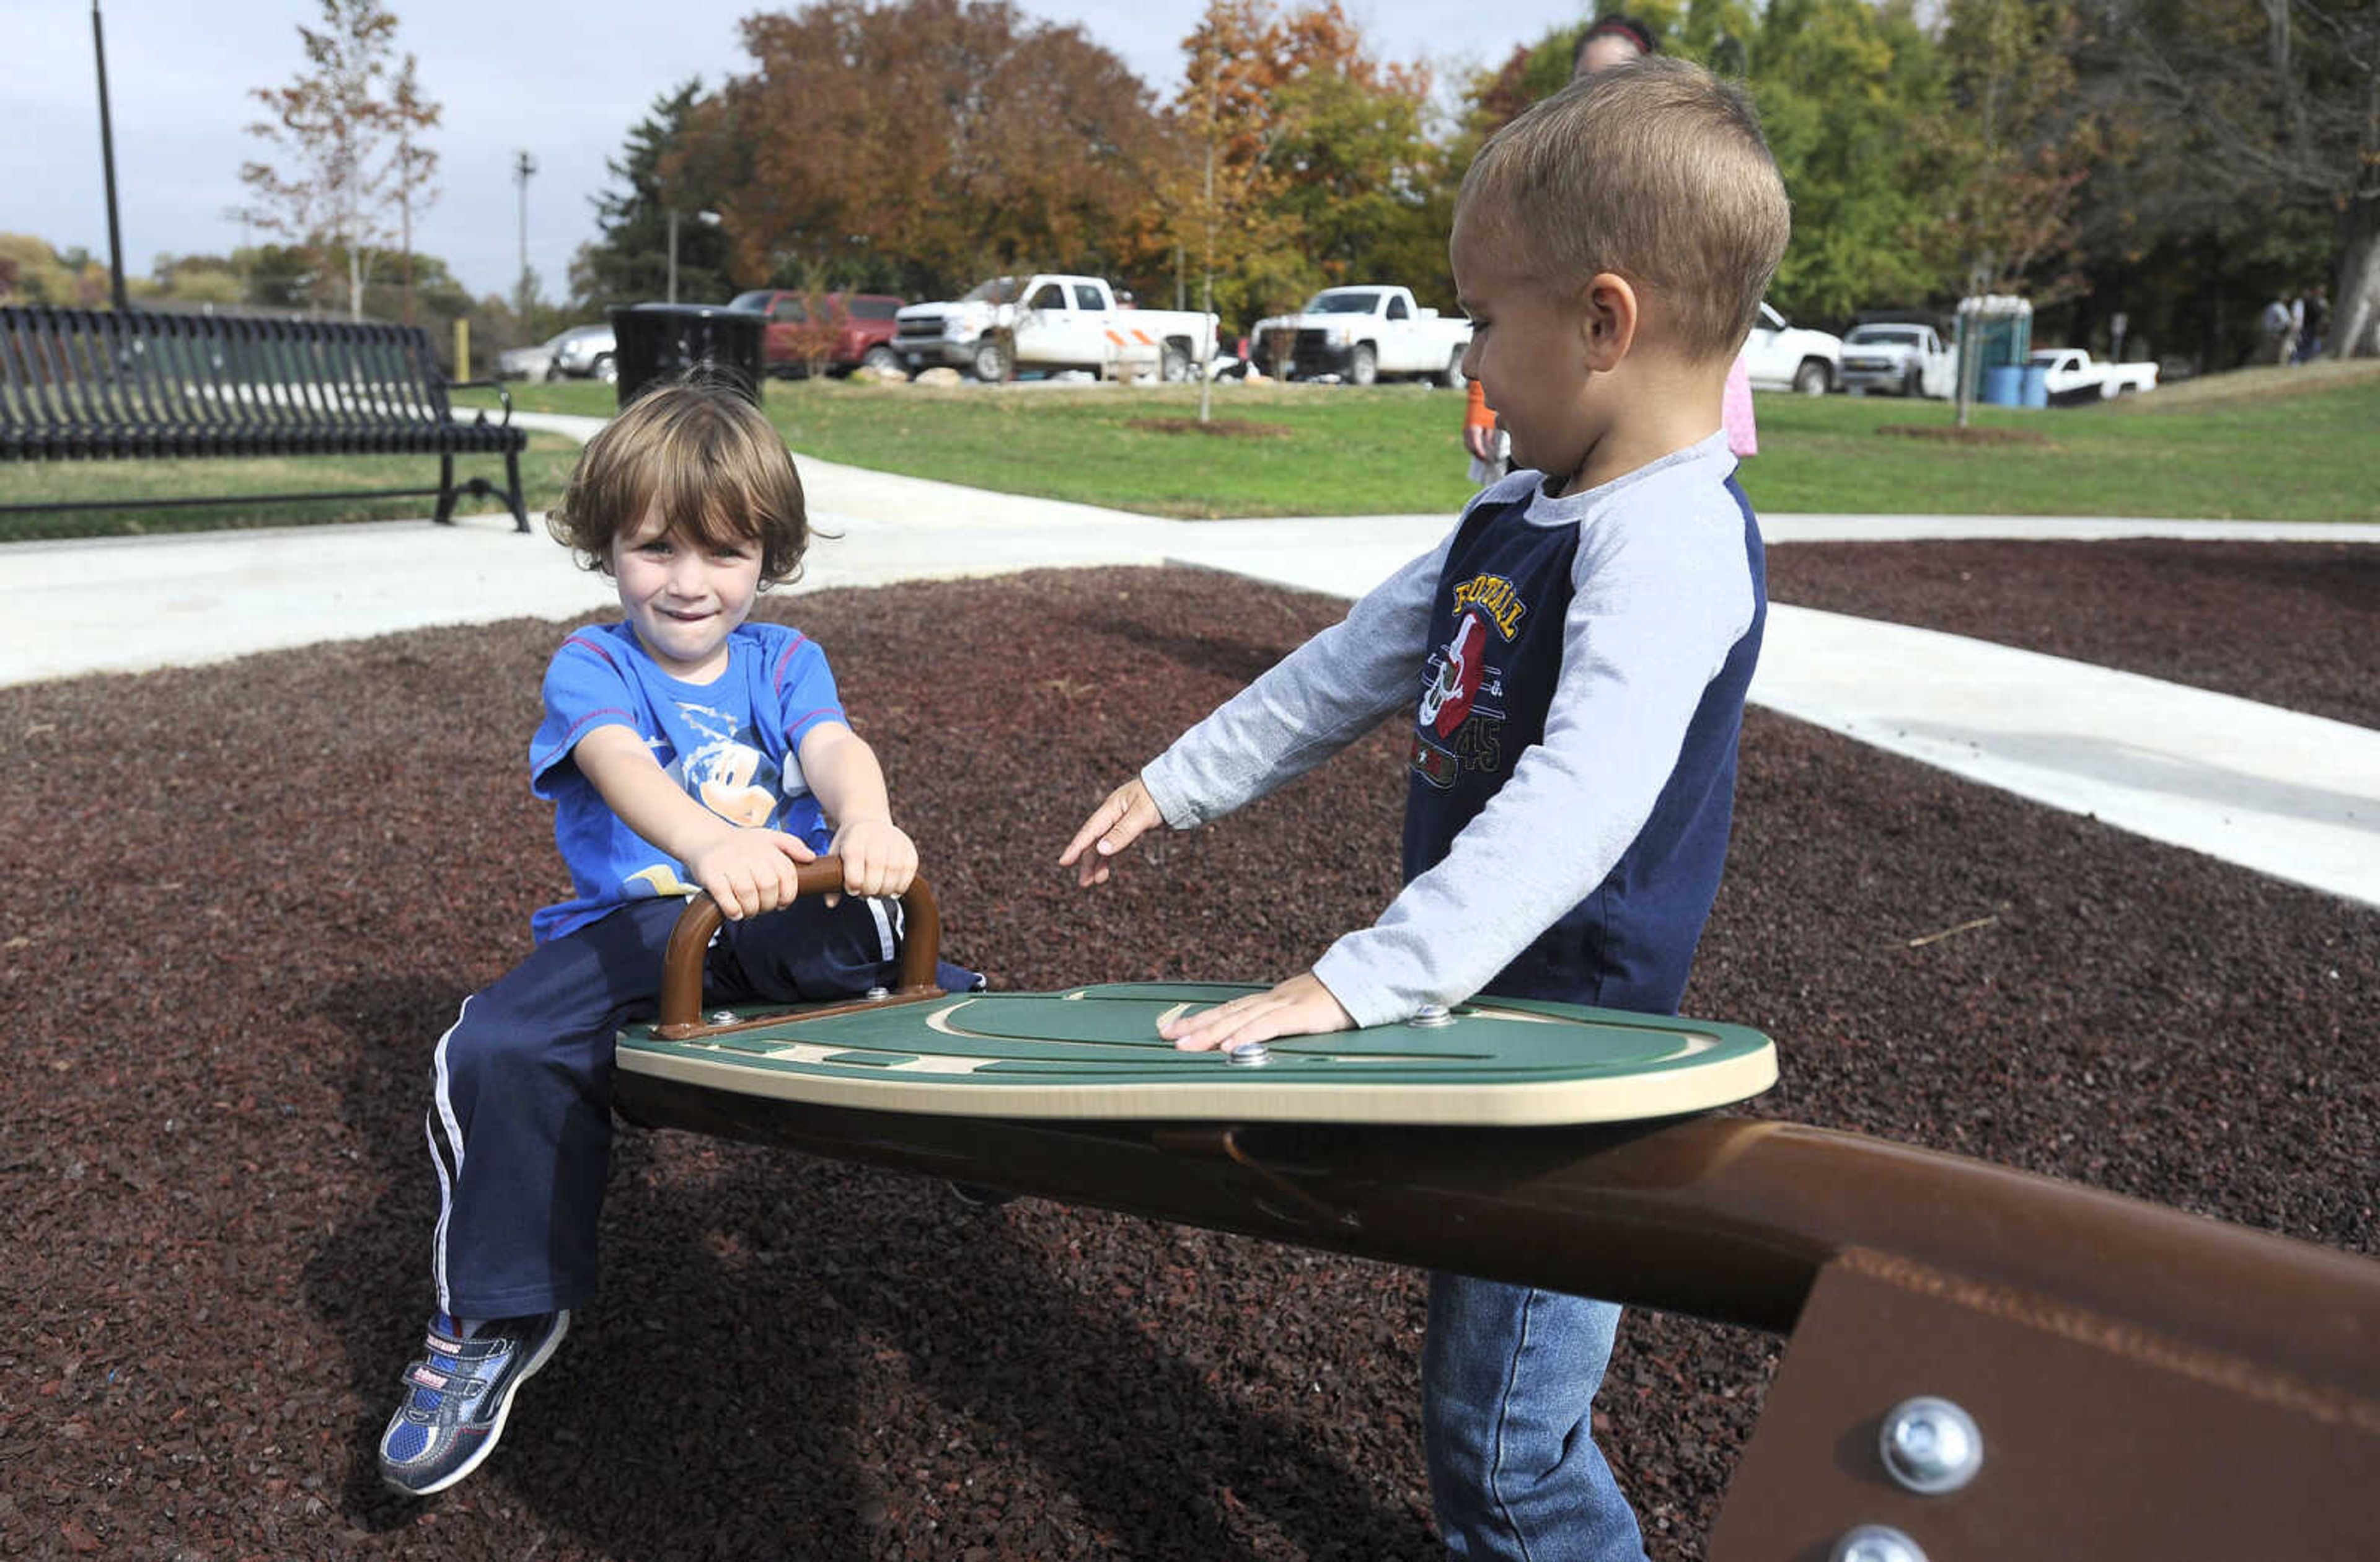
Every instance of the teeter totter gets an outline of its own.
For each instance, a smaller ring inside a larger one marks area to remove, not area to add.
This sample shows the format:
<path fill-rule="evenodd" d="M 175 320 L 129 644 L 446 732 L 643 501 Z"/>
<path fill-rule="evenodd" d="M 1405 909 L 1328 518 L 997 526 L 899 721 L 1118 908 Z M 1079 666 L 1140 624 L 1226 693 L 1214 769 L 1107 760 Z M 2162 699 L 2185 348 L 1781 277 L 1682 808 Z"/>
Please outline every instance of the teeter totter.
<path fill-rule="evenodd" d="M 2029 1174 L 1849 1133 L 1717 1114 L 1775 1081 L 1774 1044 L 1745 1027 L 1491 999 L 1392 1026 L 1278 1041 L 1256 1055 L 1182 1054 L 1156 1035 L 1161 1015 L 1254 990 L 1209 984 L 1106 984 L 1057 993 L 945 993 L 935 986 L 940 911 L 921 881 L 904 898 L 908 932 L 897 991 L 770 1015 L 701 1010 L 701 963 L 722 913 L 702 895 L 691 900 L 668 946 L 660 1019 L 619 1036 L 615 1100 L 625 1118 L 1366 1257 L 1574 1292 L 1780 1333 L 1790 1343 L 1706 1545 L 1713 1562 L 2380 1558 L 2380 1263 Z M 840 864 L 830 858 L 801 869 L 800 894 L 840 889 Z"/>

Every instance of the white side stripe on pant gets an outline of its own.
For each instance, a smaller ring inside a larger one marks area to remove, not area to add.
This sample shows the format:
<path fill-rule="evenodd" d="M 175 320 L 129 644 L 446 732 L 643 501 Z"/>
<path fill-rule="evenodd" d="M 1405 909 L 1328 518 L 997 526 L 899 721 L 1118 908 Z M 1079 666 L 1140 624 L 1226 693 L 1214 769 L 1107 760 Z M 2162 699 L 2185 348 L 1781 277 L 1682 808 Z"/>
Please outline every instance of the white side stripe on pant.
<path fill-rule="evenodd" d="M 433 1234 L 432 1268 L 440 1309 L 452 1316 L 447 1265 L 447 1236 L 455 1187 L 460 1177 L 464 1156 L 463 1135 L 452 1100 L 447 1052 L 448 1042 L 461 1024 L 470 1001 L 468 996 L 459 1007 L 455 1022 L 438 1039 L 433 1060 L 433 1101 L 425 1117 L 425 1130 L 440 1185 L 440 1212 Z M 445 1143 L 442 1147 L 440 1131 L 443 1127 Z"/>

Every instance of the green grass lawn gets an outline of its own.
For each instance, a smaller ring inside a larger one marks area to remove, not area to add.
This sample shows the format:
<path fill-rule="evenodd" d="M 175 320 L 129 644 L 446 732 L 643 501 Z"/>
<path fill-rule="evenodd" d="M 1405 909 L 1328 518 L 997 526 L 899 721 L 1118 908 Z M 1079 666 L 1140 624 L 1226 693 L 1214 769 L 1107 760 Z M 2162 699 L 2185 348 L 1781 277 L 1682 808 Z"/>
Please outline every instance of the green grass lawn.
<path fill-rule="evenodd" d="M 2364 361 L 2212 375 L 2118 403 L 2047 410 L 1975 409 L 1973 426 L 2037 435 L 2043 443 L 1964 445 L 1878 432 L 1898 426 L 1944 428 L 1954 421 L 1947 404 L 1887 398 L 1760 397 L 1757 402 L 1762 454 L 1745 464 L 1742 482 L 1759 509 L 1779 512 L 2087 515 L 2293 520 L 2375 520 L 2380 511 L 2380 362 Z"/>
<path fill-rule="evenodd" d="M 2322 520 L 2380 519 L 2380 362 L 2217 375 L 2109 406 L 2037 410 L 1976 408 L 1970 421 L 1982 437 L 2022 443 L 1959 443 L 1937 435 L 1955 421 L 1948 404 L 1891 398 L 1758 397 L 1762 453 L 1744 466 L 1743 483 L 1760 509 L 1776 512 L 2099 515 Z M 1219 433 L 1189 432 L 1196 389 L 927 387 L 806 381 L 771 384 L 765 405 L 796 452 L 868 468 L 1180 518 L 1455 511 L 1471 491 L 1456 440 L 1461 401 L 1451 393 L 1411 387 L 1217 386 L 1212 402 Z M 545 405 L 600 411 L 595 387 L 557 385 L 521 392 L 522 405 Z"/>
<path fill-rule="evenodd" d="M 1975 441 L 1947 440 L 1952 410 L 1941 402 L 1763 395 L 1757 400 L 1762 452 L 1743 468 L 1753 500 L 1765 512 L 2092 515 L 2325 520 L 2380 520 L 2380 361 L 2237 371 L 2102 407 L 2051 410 L 1975 409 Z M 1462 400 L 1451 392 L 1410 386 L 1216 386 L 1210 433 L 1195 426 L 1196 387 L 1020 386 L 999 390 L 807 380 L 770 384 L 764 405 L 796 453 L 856 466 L 1171 517 L 1455 512 L 1471 491 L 1457 440 Z M 0 518 L 0 540 L 428 514 L 427 500 L 326 502 L 188 510 L 141 509 L 144 497 L 303 488 L 412 486 L 435 480 L 430 458 L 0 465 L 0 501 L 120 497 L 124 509 Z M 510 387 L 518 409 L 607 416 L 615 403 L 610 386 L 568 383 Z M 558 497 L 577 449 L 562 436 L 533 435 L 523 473 L 532 509 Z M 466 460 L 462 472 L 501 473 L 500 461 Z M 493 405 L 492 396 L 473 392 L 457 401 Z"/>
<path fill-rule="evenodd" d="M 439 458 L 419 455 L 358 458 L 310 457 L 243 459 L 128 460 L 0 463 L 0 503 L 121 502 L 121 508 L 0 515 L 0 542 L 427 517 L 434 510 L 434 497 L 287 500 L 191 508 L 158 508 L 148 500 L 285 493 L 435 487 L 439 474 Z M 533 512 L 557 500 L 577 458 L 577 443 L 561 435 L 532 433 L 520 460 L 526 506 Z M 501 484 L 504 467 L 500 456 L 458 456 L 456 478 L 481 476 Z M 465 514 L 504 509 L 502 499 L 467 495 L 457 507 Z"/>

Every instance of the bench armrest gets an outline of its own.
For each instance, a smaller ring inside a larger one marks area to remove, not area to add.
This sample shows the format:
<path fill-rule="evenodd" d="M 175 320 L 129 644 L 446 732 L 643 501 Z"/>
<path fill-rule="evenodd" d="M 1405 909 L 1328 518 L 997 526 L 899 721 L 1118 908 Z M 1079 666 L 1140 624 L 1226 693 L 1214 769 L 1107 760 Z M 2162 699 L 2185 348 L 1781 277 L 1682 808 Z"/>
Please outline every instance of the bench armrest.
<path fill-rule="evenodd" d="M 446 388 L 451 392 L 469 388 L 491 388 L 496 391 L 502 404 L 504 414 L 501 426 L 509 426 L 512 421 L 513 406 L 508 391 L 503 382 L 492 379 L 449 382 Z M 478 421 L 485 422 L 485 411 L 481 409 Z"/>

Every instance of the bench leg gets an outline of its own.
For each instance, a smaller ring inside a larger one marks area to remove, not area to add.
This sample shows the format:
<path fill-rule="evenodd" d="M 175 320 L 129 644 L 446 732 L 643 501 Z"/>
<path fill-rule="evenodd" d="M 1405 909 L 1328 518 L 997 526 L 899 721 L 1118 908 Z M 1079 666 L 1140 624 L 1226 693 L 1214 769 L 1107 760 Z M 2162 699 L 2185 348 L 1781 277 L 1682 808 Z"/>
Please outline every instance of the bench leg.
<path fill-rule="evenodd" d="M 451 524 L 457 495 L 454 476 L 454 456 L 450 453 L 441 456 L 441 473 L 440 487 L 433 519 L 436 524 L 444 525 Z"/>
<path fill-rule="evenodd" d="M 518 453 L 509 451 L 504 455 L 508 487 L 506 495 L 515 519 L 516 532 L 527 533 L 530 529 L 526 517 L 524 497 L 519 470 Z"/>

